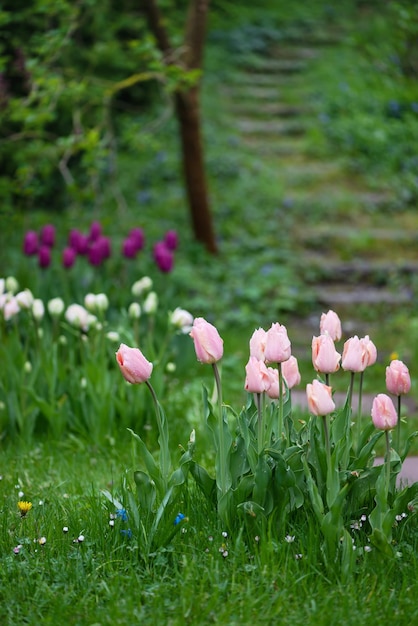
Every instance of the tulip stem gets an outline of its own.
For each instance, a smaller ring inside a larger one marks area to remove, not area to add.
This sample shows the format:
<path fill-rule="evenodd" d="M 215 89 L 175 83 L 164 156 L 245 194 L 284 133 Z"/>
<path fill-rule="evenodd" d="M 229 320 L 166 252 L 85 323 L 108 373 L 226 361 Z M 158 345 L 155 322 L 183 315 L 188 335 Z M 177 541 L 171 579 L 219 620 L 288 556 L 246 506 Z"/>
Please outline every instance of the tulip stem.
<path fill-rule="evenodd" d="M 396 429 L 396 450 L 399 455 L 400 453 L 400 441 L 401 419 L 401 396 L 400 393 L 397 397 L 397 411 L 398 419 Z"/>
<path fill-rule="evenodd" d="M 261 393 L 256 393 L 255 395 L 257 410 L 257 439 L 258 437 L 257 445 L 257 449 L 259 456 L 262 452 L 263 448 L 263 415 L 261 403 Z"/>
<path fill-rule="evenodd" d="M 361 434 L 361 429 L 362 407 L 362 399 L 363 385 L 364 371 L 360 371 L 359 390 L 358 401 L 357 424 L 357 434 L 358 452 L 360 452 Z"/>
<path fill-rule="evenodd" d="M 218 485 L 222 496 L 226 491 L 226 453 L 225 448 L 224 425 L 223 413 L 222 394 L 222 386 L 218 367 L 216 361 L 212 364 L 215 380 L 218 399 L 218 420 L 219 442 L 218 454 L 219 456 L 219 473 L 220 473 Z"/>
<path fill-rule="evenodd" d="M 160 453 L 161 472 L 164 482 L 167 482 L 170 466 L 169 446 L 168 437 L 168 433 L 166 433 L 165 424 L 165 418 L 163 414 L 155 392 L 149 380 L 144 381 L 151 393 L 154 403 L 156 412 L 158 431 L 159 431 Z"/>
<path fill-rule="evenodd" d="M 328 426 L 327 415 L 323 415 L 322 417 L 324 433 L 326 450 L 327 458 L 327 464 L 330 468 L 331 456 L 330 444 Z"/>
<path fill-rule="evenodd" d="M 390 474 L 390 439 L 389 430 L 385 430 L 386 450 L 386 456 L 385 460 L 386 468 L 386 490 L 385 492 L 386 502 L 387 504 L 388 492 L 389 494 Z"/>
<path fill-rule="evenodd" d="M 278 425 L 278 430 L 277 434 L 278 438 L 282 438 L 283 422 L 283 411 L 284 407 L 283 386 L 283 380 L 282 365 L 280 361 L 278 364 L 278 369 L 279 391 L 279 402 Z"/>

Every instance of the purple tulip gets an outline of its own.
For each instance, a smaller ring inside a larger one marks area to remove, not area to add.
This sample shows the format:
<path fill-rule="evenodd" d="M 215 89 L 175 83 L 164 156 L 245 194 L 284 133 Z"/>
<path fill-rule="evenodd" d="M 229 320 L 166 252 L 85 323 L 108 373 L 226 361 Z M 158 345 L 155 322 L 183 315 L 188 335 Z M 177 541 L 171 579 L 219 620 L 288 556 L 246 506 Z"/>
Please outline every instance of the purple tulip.
<path fill-rule="evenodd" d="M 24 254 L 29 256 L 37 254 L 38 250 L 39 243 L 38 238 L 38 234 L 34 231 L 27 231 L 24 238 L 23 249 Z"/>
<path fill-rule="evenodd" d="M 102 229 L 101 224 L 97 221 L 96 221 L 91 224 L 89 235 L 89 240 L 90 242 L 94 242 L 98 240 L 101 235 L 102 231 Z"/>
<path fill-rule="evenodd" d="M 103 258 L 101 247 L 99 243 L 97 242 L 93 243 L 88 250 L 88 259 L 90 264 L 94 266 L 98 266 L 102 264 Z"/>
<path fill-rule="evenodd" d="M 136 246 L 136 251 L 142 250 L 144 246 L 145 240 L 144 233 L 142 229 L 140 228 L 132 228 L 128 236 L 128 238 L 133 240 L 135 242 Z"/>
<path fill-rule="evenodd" d="M 81 233 L 79 233 L 77 242 L 77 246 L 76 250 L 78 254 L 85 255 L 88 253 L 89 249 L 89 240 L 88 236 Z"/>
<path fill-rule="evenodd" d="M 44 269 L 45 268 L 49 267 L 49 266 L 51 262 L 51 252 L 49 247 L 44 245 L 43 245 L 39 248 L 38 253 L 38 262 L 40 267 Z"/>
<path fill-rule="evenodd" d="M 76 250 L 72 247 L 67 247 L 63 250 L 62 257 L 62 263 L 63 267 L 68 268 L 72 267 L 74 265 L 76 258 Z"/>
<path fill-rule="evenodd" d="M 171 250 L 168 249 L 165 242 L 161 241 L 156 243 L 153 250 L 154 258 L 158 267 L 162 272 L 167 273 L 171 271 L 173 267 L 174 261 L 174 256 Z"/>
<path fill-rule="evenodd" d="M 135 257 L 137 253 L 137 245 L 135 240 L 130 236 L 124 240 L 122 248 L 122 252 L 124 257 L 129 258 L 135 258 Z"/>
<path fill-rule="evenodd" d="M 174 230 L 169 230 L 166 234 L 164 240 L 166 247 L 170 250 L 174 251 L 178 246 L 178 235 L 176 231 Z"/>
<path fill-rule="evenodd" d="M 104 236 L 100 236 L 95 243 L 95 245 L 98 245 L 101 251 L 102 257 L 104 259 L 108 259 L 111 255 L 111 243 L 109 238 Z"/>
<path fill-rule="evenodd" d="M 53 247 L 55 243 L 55 227 L 51 224 L 46 224 L 41 230 L 40 238 L 42 246 Z"/>

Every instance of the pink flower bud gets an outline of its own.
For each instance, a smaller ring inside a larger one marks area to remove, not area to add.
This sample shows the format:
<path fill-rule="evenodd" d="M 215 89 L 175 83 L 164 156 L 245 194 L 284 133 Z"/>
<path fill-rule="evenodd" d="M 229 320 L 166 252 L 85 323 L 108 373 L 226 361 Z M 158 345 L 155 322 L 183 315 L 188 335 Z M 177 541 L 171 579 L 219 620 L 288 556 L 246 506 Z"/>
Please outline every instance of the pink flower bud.
<path fill-rule="evenodd" d="M 41 230 L 40 237 L 41 245 L 43 245 L 49 247 L 53 247 L 55 243 L 55 228 L 52 224 L 48 224 L 44 226 L 43 226 Z"/>
<path fill-rule="evenodd" d="M 339 369 L 341 356 L 336 350 L 332 337 L 327 333 L 317 337 L 313 337 L 312 342 L 312 359 L 313 365 L 316 371 L 327 374 L 334 373 Z"/>
<path fill-rule="evenodd" d="M 386 387 L 389 392 L 397 396 L 408 393 L 411 387 L 411 381 L 408 368 L 401 360 L 392 360 L 390 364 L 386 369 Z"/>
<path fill-rule="evenodd" d="M 50 267 L 49 266 L 51 262 L 51 252 L 49 247 L 44 245 L 43 245 L 39 248 L 38 253 L 38 266 L 44 269 L 48 267 Z"/>
<path fill-rule="evenodd" d="M 251 355 L 245 369 L 246 371 L 245 388 L 249 393 L 262 393 L 270 387 L 271 382 L 268 370 L 264 362 Z"/>
<path fill-rule="evenodd" d="M 323 334 L 328 333 L 333 340 L 334 341 L 340 341 L 342 334 L 341 322 L 337 314 L 333 311 L 329 309 L 328 313 L 322 313 L 320 321 L 320 333 Z"/>
<path fill-rule="evenodd" d="M 269 366 L 267 369 L 269 380 L 269 384 L 266 390 L 268 397 L 272 399 L 279 399 L 280 395 L 279 384 L 279 379 L 278 370 Z M 286 390 L 283 383 L 282 388 L 282 395 L 286 394 Z"/>
<path fill-rule="evenodd" d="M 362 372 L 365 370 L 367 363 L 366 355 L 360 340 L 357 335 L 352 337 L 345 342 L 343 352 L 341 365 L 345 371 L 358 372 Z"/>
<path fill-rule="evenodd" d="M 317 380 L 314 380 L 312 384 L 308 384 L 306 387 L 308 406 L 309 412 L 317 416 L 324 416 L 335 410 L 335 404 L 332 398 L 332 388 L 324 384 Z"/>
<path fill-rule="evenodd" d="M 223 355 L 223 341 L 219 335 L 217 329 L 203 318 L 195 318 L 190 335 L 194 341 L 194 345 L 197 358 L 201 363 L 212 364 L 220 360 Z"/>
<path fill-rule="evenodd" d="M 290 390 L 295 386 L 299 385 L 301 381 L 301 377 L 298 366 L 298 362 L 295 356 L 291 356 L 288 360 L 282 363 L 282 373 L 287 385 Z"/>
<path fill-rule="evenodd" d="M 280 363 L 288 360 L 291 354 L 291 343 L 288 337 L 286 327 L 277 323 L 273 323 L 271 327 L 267 332 L 266 337 L 265 353 L 264 354 L 266 362 L 275 363 Z"/>
<path fill-rule="evenodd" d="M 379 394 L 373 399 L 371 414 L 373 423 L 376 428 L 382 430 L 390 430 L 396 427 L 398 420 L 396 409 L 390 397 L 385 394 Z"/>
<path fill-rule="evenodd" d="M 373 365 L 377 359 L 377 350 L 375 345 L 370 339 L 368 335 L 367 335 L 359 340 L 362 347 L 363 353 L 363 359 L 365 363 L 366 367 Z"/>
<path fill-rule="evenodd" d="M 254 331 L 250 339 L 249 344 L 250 352 L 250 356 L 253 356 L 259 360 L 264 361 L 265 359 L 265 349 L 267 333 L 264 329 L 260 328 Z"/>
<path fill-rule="evenodd" d="M 147 360 L 139 349 L 129 347 L 122 343 L 116 353 L 116 359 L 122 374 L 127 381 L 132 384 L 139 384 L 145 382 L 150 378 L 154 365 Z"/>

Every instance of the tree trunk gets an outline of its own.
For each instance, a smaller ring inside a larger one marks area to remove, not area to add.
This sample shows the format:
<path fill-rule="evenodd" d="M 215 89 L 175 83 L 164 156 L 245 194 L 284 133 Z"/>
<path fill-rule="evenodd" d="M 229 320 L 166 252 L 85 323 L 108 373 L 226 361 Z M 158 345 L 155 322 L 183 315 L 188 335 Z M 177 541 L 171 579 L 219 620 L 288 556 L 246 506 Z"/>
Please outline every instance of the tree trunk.
<path fill-rule="evenodd" d="M 196 239 L 205 245 L 206 249 L 212 253 L 217 253 L 217 246 L 214 233 L 207 189 L 202 143 L 199 98 L 199 84 L 187 90 L 180 90 L 175 93 L 175 110 L 179 125 L 182 155 L 183 171 L 193 231 Z M 186 22 L 184 49 L 181 60 L 186 69 L 199 69 L 202 64 L 205 30 L 209 0 L 190 0 L 189 8 Z M 149 26 L 155 37 L 158 46 L 165 56 L 167 64 L 172 63 L 172 50 L 170 43 L 158 5 L 157 0 L 144 0 L 143 5 L 145 9 Z"/>
<path fill-rule="evenodd" d="M 217 247 L 214 235 L 207 191 L 202 145 L 198 88 L 194 87 L 186 92 L 177 92 L 175 96 L 176 114 L 178 119 L 182 150 L 183 170 L 194 235 L 198 241 L 203 243 L 209 252 L 216 253 Z"/>

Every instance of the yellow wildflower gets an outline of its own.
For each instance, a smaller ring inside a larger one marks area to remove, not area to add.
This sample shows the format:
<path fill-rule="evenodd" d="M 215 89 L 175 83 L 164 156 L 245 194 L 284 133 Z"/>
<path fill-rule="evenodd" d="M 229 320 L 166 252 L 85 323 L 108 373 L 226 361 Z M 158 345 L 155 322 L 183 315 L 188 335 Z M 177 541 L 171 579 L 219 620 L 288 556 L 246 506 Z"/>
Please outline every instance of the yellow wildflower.
<path fill-rule="evenodd" d="M 21 517 L 25 517 L 32 507 L 32 503 L 31 502 L 23 501 L 19 501 L 17 504 L 19 510 L 21 515 Z"/>

